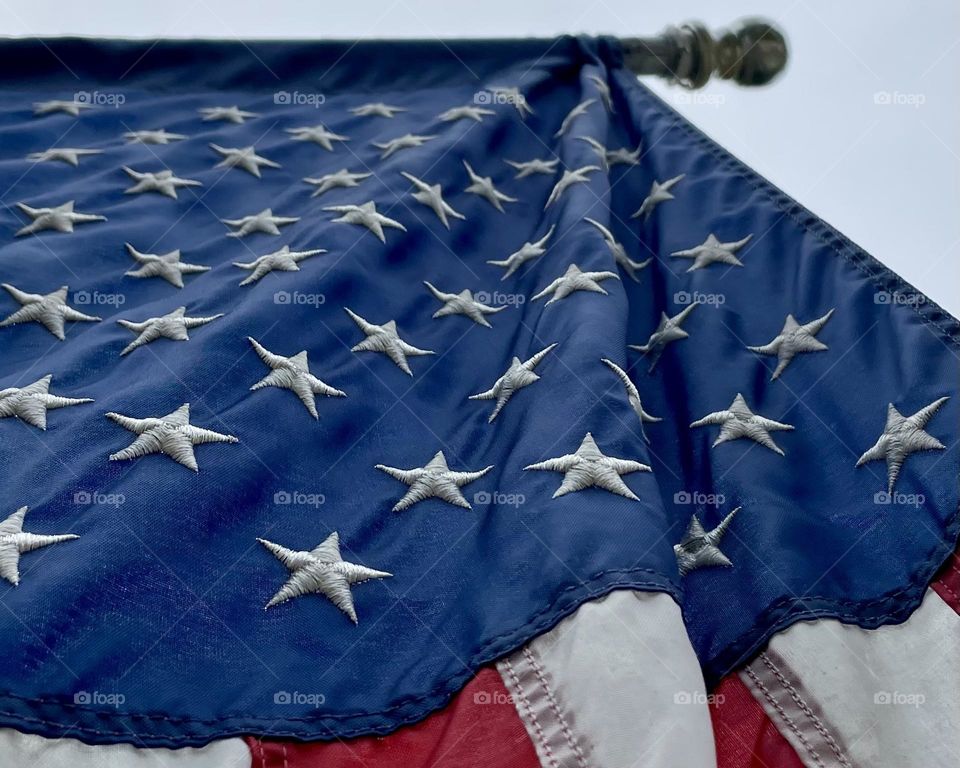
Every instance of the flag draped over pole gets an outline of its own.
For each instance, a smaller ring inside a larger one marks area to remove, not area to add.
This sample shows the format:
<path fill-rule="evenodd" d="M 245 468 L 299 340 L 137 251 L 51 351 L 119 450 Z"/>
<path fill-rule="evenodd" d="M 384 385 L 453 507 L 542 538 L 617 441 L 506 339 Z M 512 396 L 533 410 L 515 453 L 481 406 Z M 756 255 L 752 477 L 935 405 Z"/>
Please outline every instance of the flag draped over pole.
<path fill-rule="evenodd" d="M 906 677 L 927 689 L 897 688 L 878 672 L 859 697 L 881 728 L 866 728 L 856 695 L 862 662 L 902 671 L 906 647 L 938 657 L 958 617 L 950 567 L 935 579 L 958 536 L 958 321 L 690 126 L 624 69 L 616 40 L 565 37 L 553 41 L 298 43 L 7 41 L 0 44 L 0 189 L 0 456 L 5 510 L 0 511 L 0 727 L 8 755 L 39 749 L 51 760 L 131 760 L 131 750 L 209 747 L 160 754 L 183 765 L 600 765 L 700 765 L 887 764 L 919 738 L 897 696 L 925 696 L 924 715 L 948 722 L 956 706 L 927 669 Z"/>

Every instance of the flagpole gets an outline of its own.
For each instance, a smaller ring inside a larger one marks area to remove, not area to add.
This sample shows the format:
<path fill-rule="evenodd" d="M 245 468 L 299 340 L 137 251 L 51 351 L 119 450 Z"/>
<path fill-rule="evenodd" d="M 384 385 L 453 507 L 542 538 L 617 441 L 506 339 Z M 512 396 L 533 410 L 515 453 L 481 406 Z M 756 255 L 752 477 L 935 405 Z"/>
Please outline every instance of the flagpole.
<path fill-rule="evenodd" d="M 639 76 L 654 75 L 676 82 L 687 88 L 694 89 L 703 87 L 713 75 L 733 81 L 743 86 L 756 86 L 768 84 L 784 70 L 788 57 L 788 50 L 784 34 L 769 22 L 757 19 L 745 19 L 728 30 L 722 30 L 713 36 L 702 23 L 694 22 L 665 29 L 661 35 L 651 38 L 620 38 L 626 65 Z"/>

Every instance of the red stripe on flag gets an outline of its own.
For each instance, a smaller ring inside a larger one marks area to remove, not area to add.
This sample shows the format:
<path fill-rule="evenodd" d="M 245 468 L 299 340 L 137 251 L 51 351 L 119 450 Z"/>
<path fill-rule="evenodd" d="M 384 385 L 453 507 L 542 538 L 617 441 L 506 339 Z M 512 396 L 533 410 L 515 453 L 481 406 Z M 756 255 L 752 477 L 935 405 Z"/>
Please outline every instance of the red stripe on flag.
<path fill-rule="evenodd" d="M 803 764 L 792 747 L 781 734 L 743 682 L 734 673 L 721 680 L 714 693 L 710 706 L 716 745 L 718 768 L 803 768 Z"/>
<path fill-rule="evenodd" d="M 413 768 L 540 768 L 540 764 L 526 730 L 498 673 L 492 668 L 483 668 L 446 707 L 423 720 L 382 737 L 363 737 L 343 741 L 302 743 L 289 741 L 268 741 L 246 736 L 254 768 Z"/>
<path fill-rule="evenodd" d="M 960 614 L 960 554 L 960 550 L 956 550 L 948 559 L 936 576 L 930 586 L 951 608 Z"/>

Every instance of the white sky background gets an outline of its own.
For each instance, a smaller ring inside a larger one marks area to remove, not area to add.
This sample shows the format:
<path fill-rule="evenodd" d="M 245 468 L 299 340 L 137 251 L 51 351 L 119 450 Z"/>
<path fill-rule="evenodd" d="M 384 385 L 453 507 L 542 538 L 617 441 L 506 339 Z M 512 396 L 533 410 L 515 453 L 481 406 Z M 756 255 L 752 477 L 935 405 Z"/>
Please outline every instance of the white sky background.
<path fill-rule="evenodd" d="M 0 32 L 7 35 L 62 35 L 142 37 L 300 37 L 331 38 L 552 36 L 559 33 L 607 33 L 622 36 L 650 36 L 668 25 L 698 19 L 714 30 L 744 16 L 761 15 L 776 22 L 787 33 L 792 54 L 786 73 L 769 88 L 749 90 L 713 82 L 688 104 L 675 100 L 682 91 L 648 79 L 650 85 L 719 142 L 957 316 L 960 312 L 960 4 L 953 0 L 912 0 L 908 3 L 872 0 L 786 0 L 779 4 L 733 0 L 721 4 L 704 0 L 675 0 L 656 3 L 620 0 L 487 0 L 469 3 L 450 0 L 367 0 L 342 3 L 299 0 L 175 0 L 153 3 L 124 0 L 30 0 L 0 0 Z M 891 95 L 890 105 L 875 102 L 878 91 Z"/>

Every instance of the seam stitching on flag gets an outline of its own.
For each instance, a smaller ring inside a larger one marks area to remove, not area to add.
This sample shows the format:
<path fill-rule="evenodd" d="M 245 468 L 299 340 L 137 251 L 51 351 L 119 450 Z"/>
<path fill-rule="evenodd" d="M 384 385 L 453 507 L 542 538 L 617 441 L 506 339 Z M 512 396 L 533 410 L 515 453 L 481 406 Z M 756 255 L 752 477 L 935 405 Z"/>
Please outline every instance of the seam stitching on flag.
<path fill-rule="evenodd" d="M 537 679 L 544 691 L 548 704 L 555 715 L 562 734 L 565 738 L 568 745 L 576 757 L 578 765 L 582 768 L 587 768 L 583 753 L 566 720 L 561 711 L 543 668 L 530 647 L 526 645 L 522 652 L 535 673 Z"/>
<path fill-rule="evenodd" d="M 838 743 L 821 720 L 801 695 L 798 689 L 791 683 L 766 651 L 759 656 L 760 660 L 774 675 L 785 691 L 808 719 L 817 731 L 823 738 L 842 766 L 850 768 L 850 763 L 844 755 Z"/>
<path fill-rule="evenodd" d="M 559 764 L 552 752 L 548 743 L 544 735 L 543 730 L 534 712 L 528 697 L 526 693 L 523 689 L 518 676 L 508 656 L 503 658 L 501 662 L 510 677 L 518 696 L 521 700 L 530 723 L 536 734 L 536 738 L 549 762 L 554 768 L 559 768 Z"/>
<path fill-rule="evenodd" d="M 776 698 L 759 677 L 751 666 L 747 666 L 744 670 L 755 686 L 761 693 L 768 703 L 778 714 L 781 720 L 790 732 L 794 734 L 816 765 L 825 768 L 823 761 L 801 731 Z"/>

